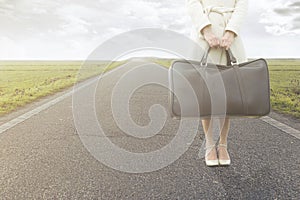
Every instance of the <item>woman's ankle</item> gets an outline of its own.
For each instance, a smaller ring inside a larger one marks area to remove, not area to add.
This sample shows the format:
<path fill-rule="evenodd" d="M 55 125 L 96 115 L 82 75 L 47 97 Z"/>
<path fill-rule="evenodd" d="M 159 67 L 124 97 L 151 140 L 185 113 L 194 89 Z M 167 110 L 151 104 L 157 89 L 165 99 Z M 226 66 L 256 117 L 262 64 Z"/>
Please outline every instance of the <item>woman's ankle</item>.
<path fill-rule="evenodd" d="M 218 143 L 218 144 L 227 145 L 227 140 L 220 140 Z"/>

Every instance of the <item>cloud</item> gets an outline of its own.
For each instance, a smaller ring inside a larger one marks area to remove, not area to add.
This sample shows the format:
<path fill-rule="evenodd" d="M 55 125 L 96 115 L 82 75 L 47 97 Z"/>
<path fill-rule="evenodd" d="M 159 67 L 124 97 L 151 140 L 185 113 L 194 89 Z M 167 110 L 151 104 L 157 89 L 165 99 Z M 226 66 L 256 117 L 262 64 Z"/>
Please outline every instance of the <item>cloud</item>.
<path fill-rule="evenodd" d="M 272 3 L 270 3 L 266 12 L 261 15 L 261 18 L 260 23 L 263 23 L 267 32 L 276 35 L 300 35 L 300 2 L 297 0 L 292 0 L 288 1 L 284 0 L 279 0 Z"/>
<path fill-rule="evenodd" d="M 28 0 L 24 1 L 14 0 L 0 0 L 0 22 L 1 26 L 0 39 L 0 59 L 84 59 L 99 45 L 106 40 L 118 34 L 138 28 L 149 27 L 153 27 L 172 30 L 190 37 L 192 26 L 191 20 L 185 9 L 185 0 L 128 0 L 124 1 L 110 0 Z M 260 43 L 267 37 L 278 37 L 275 35 L 299 34 L 300 25 L 299 2 L 294 0 L 282 1 L 284 0 L 266 0 L 262 1 L 249 1 L 251 8 L 249 9 L 248 20 L 243 28 L 245 35 L 244 39 L 250 38 Z M 296 38 L 288 36 L 285 40 L 293 40 Z M 259 17 L 261 13 L 264 13 L 261 20 Z M 249 55 L 253 55 L 249 49 Z M 255 48 L 252 52 L 256 52 Z"/>
<path fill-rule="evenodd" d="M 146 27 L 153 27 L 171 29 L 183 33 L 187 33 L 187 18 L 184 8 L 184 2 L 180 0 L 175 1 L 171 0 L 159 1 L 161 0 L 128 0 L 124 1 L 102 0 L 88 0 L 84 1 L 78 0 L 47 0 L 28 0 L 24 1 L 10 0 L 0 0 L 0 16 L 1 30 L 0 37 L 4 38 L 0 47 L 0 59 L 6 59 L 7 57 L 5 46 L 12 47 L 12 40 L 14 49 L 19 45 L 21 49 L 31 49 L 22 53 L 22 59 L 26 58 L 39 59 L 52 57 L 61 59 L 64 56 L 66 59 L 79 58 L 83 59 L 87 57 L 89 52 L 103 41 L 120 33 L 137 28 Z M 73 48 L 78 48 L 85 49 L 86 52 L 80 51 L 80 55 L 76 54 Z M 20 54 L 15 54 L 16 58 L 19 58 Z M 12 54 L 9 58 L 14 58 Z M 43 49 L 49 49 L 48 52 Z M 25 45 L 30 45 L 30 47 L 24 46 Z"/>

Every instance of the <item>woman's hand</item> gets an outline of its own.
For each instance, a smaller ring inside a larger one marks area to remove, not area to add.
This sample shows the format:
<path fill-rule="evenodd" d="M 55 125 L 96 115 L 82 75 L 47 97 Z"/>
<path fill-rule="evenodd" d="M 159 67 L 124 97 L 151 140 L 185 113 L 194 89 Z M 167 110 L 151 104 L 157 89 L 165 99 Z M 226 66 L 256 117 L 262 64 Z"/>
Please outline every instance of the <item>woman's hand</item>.
<path fill-rule="evenodd" d="M 231 31 L 226 31 L 224 35 L 221 40 L 220 46 L 226 49 L 227 51 L 230 48 L 233 42 L 235 37 L 235 33 L 234 33 Z"/>
<path fill-rule="evenodd" d="M 208 43 L 210 47 L 218 47 L 220 45 L 220 41 L 219 40 L 212 31 L 211 26 L 211 25 L 204 27 L 201 31 L 201 32 L 203 35 L 205 39 Z"/>

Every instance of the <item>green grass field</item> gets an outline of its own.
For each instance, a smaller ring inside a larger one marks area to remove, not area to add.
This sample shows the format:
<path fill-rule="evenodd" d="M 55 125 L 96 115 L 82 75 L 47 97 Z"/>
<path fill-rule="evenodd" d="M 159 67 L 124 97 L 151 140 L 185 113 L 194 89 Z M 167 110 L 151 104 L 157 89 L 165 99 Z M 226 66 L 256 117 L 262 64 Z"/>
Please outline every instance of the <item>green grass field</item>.
<path fill-rule="evenodd" d="M 40 98 L 54 93 L 71 86 L 79 80 L 83 80 L 90 77 L 97 75 L 105 71 L 116 67 L 126 62 L 126 61 L 115 62 L 111 63 L 107 62 L 100 62 L 86 63 L 84 70 L 81 70 L 78 78 L 78 72 L 83 62 L 77 61 L 64 61 L 60 62 L 54 61 L 16 61 L 12 62 L 10 61 L 4 62 L 3 60 L 0 64 L 0 116 L 11 112 L 24 105 Z M 278 112 L 290 115 L 300 119 L 300 60 L 292 59 L 281 59 L 283 60 L 267 59 L 269 66 L 271 89 L 271 99 L 272 109 Z M 164 66 L 169 67 L 172 60 L 153 58 L 153 61 Z"/>
<path fill-rule="evenodd" d="M 273 110 L 275 110 L 281 113 L 288 114 L 300 119 L 300 60 L 268 60 L 269 68 L 270 79 L 271 91 L 271 101 Z"/>
<path fill-rule="evenodd" d="M 71 86 L 77 82 L 96 75 L 116 67 L 125 61 L 113 62 L 91 62 L 83 64 L 86 66 L 79 71 L 83 63 L 79 61 L 69 62 L 71 61 L 20 61 L 2 61 L 0 64 L 0 116 L 8 113 L 24 105 L 40 98 L 54 93 Z"/>

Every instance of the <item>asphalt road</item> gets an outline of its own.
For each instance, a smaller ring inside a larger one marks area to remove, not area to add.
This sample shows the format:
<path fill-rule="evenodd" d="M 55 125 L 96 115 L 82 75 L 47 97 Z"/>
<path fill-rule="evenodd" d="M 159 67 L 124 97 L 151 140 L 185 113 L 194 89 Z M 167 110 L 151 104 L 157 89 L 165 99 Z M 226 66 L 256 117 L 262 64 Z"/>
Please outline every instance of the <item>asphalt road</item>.
<path fill-rule="evenodd" d="M 70 96 L 2 133 L 0 137 L 0 199 L 7 199 L 300 199 L 300 140 L 270 125 L 259 119 L 233 119 L 229 137 L 229 147 L 232 163 L 229 167 L 206 167 L 203 158 L 199 157 L 199 150 L 203 140 L 203 133 L 200 125 L 200 131 L 189 130 L 198 133 L 185 153 L 173 162 L 163 168 L 152 172 L 130 173 L 124 172 L 119 165 L 119 170 L 109 167 L 96 159 L 84 146 L 75 125 L 73 113 L 72 96 Z M 179 125 L 179 121 L 168 117 L 162 130 L 157 135 L 147 138 L 137 138 L 124 133 L 117 125 L 113 118 L 110 106 L 111 100 L 111 92 L 118 79 L 143 61 L 135 61 L 121 67 L 102 80 L 96 89 L 95 96 L 95 115 L 109 140 L 119 147 L 135 153 L 145 153 L 158 150 L 169 144 L 174 138 Z M 142 126 L 147 125 L 150 121 L 148 110 L 152 104 L 159 104 L 167 108 L 168 98 L 168 90 L 158 85 L 149 85 L 136 90 L 129 102 L 129 109 L 133 121 Z M 87 115 L 84 109 L 93 102 L 89 100 L 87 94 L 95 89 L 93 84 L 80 90 L 78 97 L 82 103 L 83 127 L 90 127 L 92 133 L 97 131 L 90 120 L 91 116 Z M 119 160 L 118 155 L 102 151 L 100 152 L 113 160 Z M 100 135 L 92 135 L 95 141 L 102 140 Z M 162 75 L 167 79 L 167 73 Z M 152 163 L 156 162 L 155 157 Z"/>

